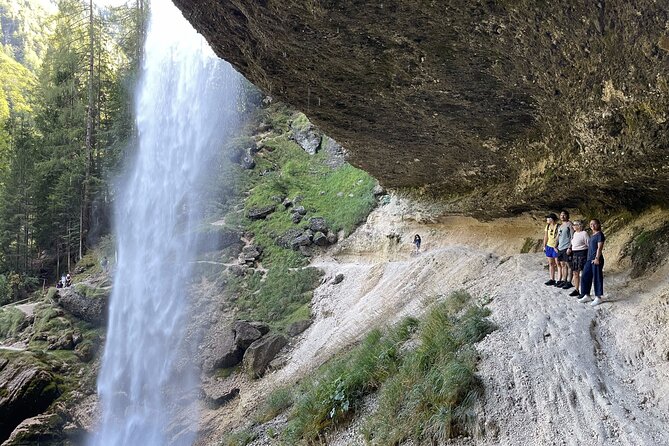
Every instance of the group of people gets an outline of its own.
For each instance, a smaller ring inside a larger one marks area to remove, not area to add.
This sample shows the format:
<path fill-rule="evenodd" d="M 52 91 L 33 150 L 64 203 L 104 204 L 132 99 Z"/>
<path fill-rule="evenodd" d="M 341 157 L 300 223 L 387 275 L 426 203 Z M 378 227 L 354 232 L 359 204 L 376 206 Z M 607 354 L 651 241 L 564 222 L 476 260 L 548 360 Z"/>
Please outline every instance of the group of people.
<path fill-rule="evenodd" d="M 569 295 L 578 298 L 578 302 L 589 303 L 593 306 L 601 304 L 603 300 L 603 276 L 604 258 L 602 252 L 606 238 L 601 229 L 601 222 L 594 218 L 588 223 L 593 234 L 589 235 L 582 221 L 577 220 L 572 223 L 568 211 L 562 210 L 559 217 L 553 213 L 546 215 L 546 224 L 543 241 L 544 251 L 547 258 L 549 270 L 549 279 L 544 285 L 558 287 L 566 290 L 575 288 Z M 594 286 L 594 300 L 590 295 Z"/>
<path fill-rule="evenodd" d="M 62 288 L 71 286 L 72 282 L 71 275 L 68 273 L 67 275 L 63 275 L 56 285 L 56 288 Z"/>

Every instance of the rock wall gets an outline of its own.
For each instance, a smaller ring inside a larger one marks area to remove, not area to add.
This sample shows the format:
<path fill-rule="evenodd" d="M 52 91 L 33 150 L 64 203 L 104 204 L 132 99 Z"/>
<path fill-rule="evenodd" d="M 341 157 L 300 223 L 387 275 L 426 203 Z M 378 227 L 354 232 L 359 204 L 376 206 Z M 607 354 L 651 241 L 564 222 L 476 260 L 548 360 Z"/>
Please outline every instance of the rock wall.
<path fill-rule="evenodd" d="M 371 173 L 388 187 L 409 187 L 425 197 L 436 198 L 445 210 L 490 217 L 547 207 L 645 208 L 650 204 L 666 204 L 669 190 L 669 124 L 667 120 L 669 97 L 669 12 L 662 2 L 643 0 L 632 3 L 621 0 L 587 0 L 583 2 L 510 0 L 490 2 L 390 0 L 386 2 L 278 0 L 175 0 L 187 19 L 207 38 L 217 53 L 268 94 L 294 105 L 350 151 L 350 161 Z"/>

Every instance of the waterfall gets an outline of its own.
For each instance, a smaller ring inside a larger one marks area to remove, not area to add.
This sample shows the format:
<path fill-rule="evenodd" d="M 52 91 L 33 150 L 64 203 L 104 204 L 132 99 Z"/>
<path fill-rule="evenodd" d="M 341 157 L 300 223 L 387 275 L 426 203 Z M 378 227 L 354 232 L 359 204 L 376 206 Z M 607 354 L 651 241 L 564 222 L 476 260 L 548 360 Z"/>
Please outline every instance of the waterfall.
<path fill-rule="evenodd" d="M 187 287 L 190 277 L 196 228 L 200 217 L 201 186 L 216 153 L 220 152 L 224 139 L 234 126 L 239 77 L 229 65 L 217 58 L 202 37 L 198 35 L 170 1 L 153 1 L 135 107 L 138 133 L 138 149 L 132 166 L 121 182 L 115 208 L 115 232 L 117 244 L 117 262 L 109 311 L 108 328 L 98 387 L 102 410 L 100 424 L 91 441 L 92 445 L 188 445 L 194 440 L 195 426 L 188 426 L 188 419 L 195 420 L 194 405 L 198 374 L 186 355 L 193 352 L 193 343 L 184 341 L 189 309 Z"/>

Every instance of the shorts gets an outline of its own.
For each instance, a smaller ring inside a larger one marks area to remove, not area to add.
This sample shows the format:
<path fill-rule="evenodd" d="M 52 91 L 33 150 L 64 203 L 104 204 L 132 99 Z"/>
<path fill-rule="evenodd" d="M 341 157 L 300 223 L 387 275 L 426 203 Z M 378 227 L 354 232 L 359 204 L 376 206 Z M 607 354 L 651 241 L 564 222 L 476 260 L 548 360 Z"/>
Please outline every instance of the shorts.
<path fill-rule="evenodd" d="M 581 250 L 579 251 L 573 251 L 572 256 L 571 263 L 571 267 L 573 271 L 578 271 L 578 272 L 582 271 L 584 267 L 587 260 L 587 254 L 588 250 Z"/>
<path fill-rule="evenodd" d="M 558 253 L 554 248 L 546 245 L 545 250 L 546 257 L 551 258 L 556 258 L 558 257 Z"/>
<path fill-rule="evenodd" d="M 563 249 L 565 250 L 558 250 L 558 261 L 563 262 L 570 262 L 571 260 L 572 255 L 568 255 L 567 253 L 567 249 Z"/>

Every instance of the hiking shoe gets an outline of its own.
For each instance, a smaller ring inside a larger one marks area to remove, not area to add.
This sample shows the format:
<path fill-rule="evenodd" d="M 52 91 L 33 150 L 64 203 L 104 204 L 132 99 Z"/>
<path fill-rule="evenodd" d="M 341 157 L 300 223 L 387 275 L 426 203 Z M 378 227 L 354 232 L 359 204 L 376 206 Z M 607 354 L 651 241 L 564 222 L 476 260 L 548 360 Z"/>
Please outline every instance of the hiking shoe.
<path fill-rule="evenodd" d="M 574 290 L 568 295 L 572 297 L 580 296 L 580 292 L 578 290 Z"/>
<path fill-rule="evenodd" d="M 603 301 L 604 300 L 599 297 L 600 296 L 596 296 L 594 300 L 589 304 L 594 307 L 600 305 Z"/>
<path fill-rule="evenodd" d="M 578 302 L 583 303 L 587 303 L 592 301 L 591 297 L 588 295 L 584 295 L 578 299 Z"/>
<path fill-rule="evenodd" d="M 545 282 L 545 285 L 549 286 L 554 285 L 556 284 L 554 283 L 556 283 L 554 279 L 550 279 L 549 281 Z"/>
<path fill-rule="evenodd" d="M 554 286 L 557 287 L 562 287 L 562 286 L 564 283 L 564 281 L 559 281 L 555 283 Z"/>
<path fill-rule="evenodd" d="M 567 283 L 563 284 L 562 288 L 566 290 L 567 289 L 569 289 L 573 287 L 573 284 L 570 282 L 565 282 Z"/>

